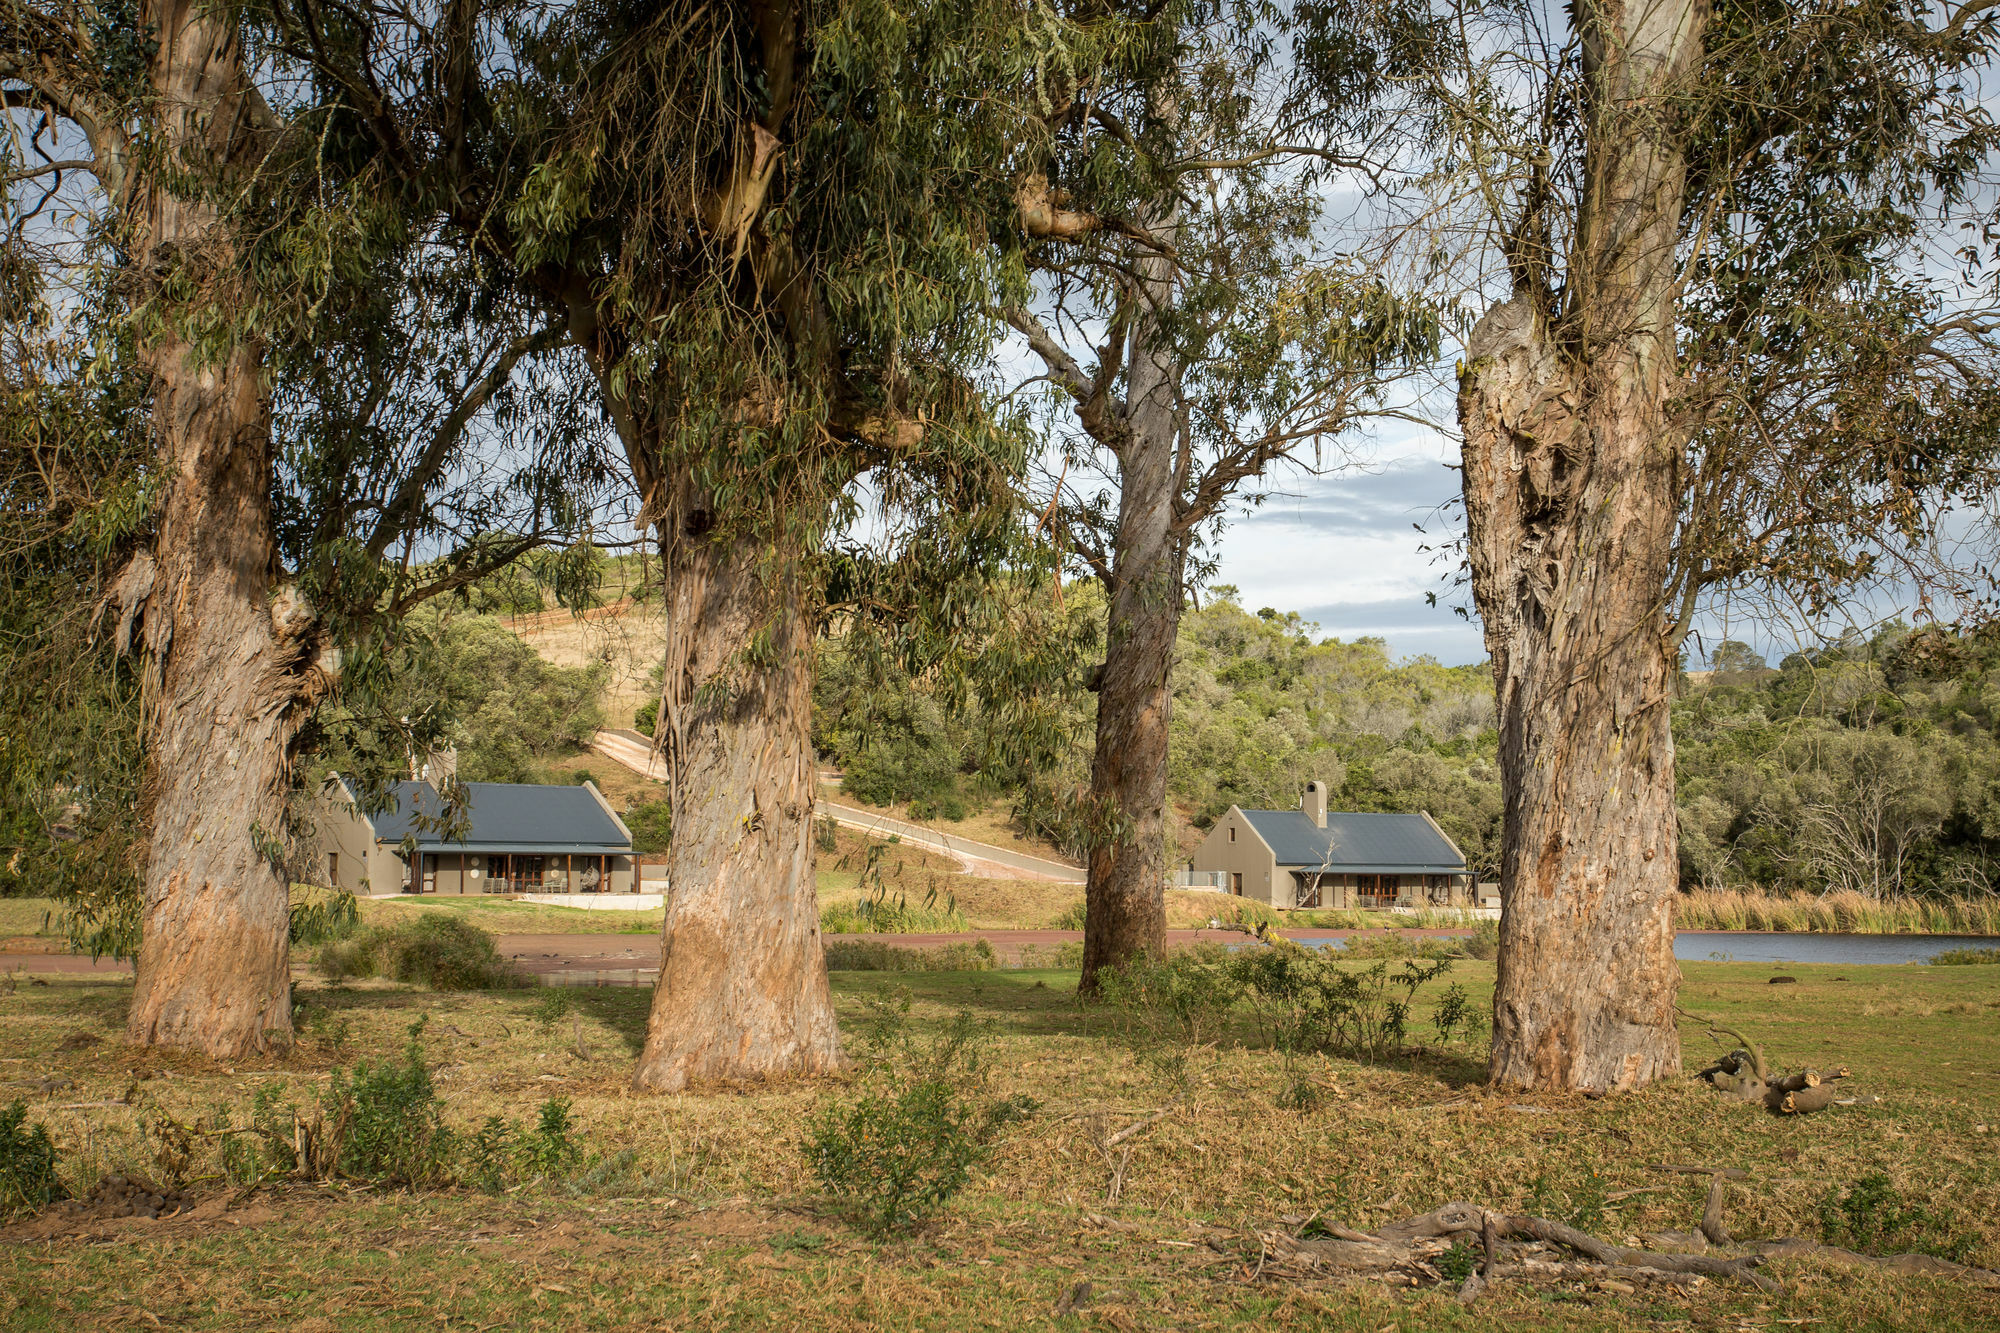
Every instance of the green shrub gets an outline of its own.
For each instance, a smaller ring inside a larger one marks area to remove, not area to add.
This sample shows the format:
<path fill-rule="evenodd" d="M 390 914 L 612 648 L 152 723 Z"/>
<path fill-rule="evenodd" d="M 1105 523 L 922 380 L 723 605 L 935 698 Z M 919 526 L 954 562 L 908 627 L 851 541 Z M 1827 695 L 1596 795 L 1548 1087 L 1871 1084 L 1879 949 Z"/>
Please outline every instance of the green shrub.
<path fill-rule="evenodd" d="M 1905 1203 L 1885 1172 L 1870 1172 L 1840 1191 L 1830 1190 L 1822 1197 L 1818 1208 L 1822 1240 L 1869 1253 L 1925 1253 L 1963 1263 L 1972 1247 L 1968 1238 L 1953 1235 L 1947 1224 L 1920 1204 Z"/>
<path fill-rule="evenodd" d="M 551 1097 L 540 1108 L 536 1129 L 522 1141 L 522 1166 L 528 1171 L 543 1177 L 556 1177 L 571 1171 L 581 1162 L 583 1154 L 573 1137 L 568 1099 Z"/>
<path fill-rule="evenodd" d="M 1928 961 L 1931 965 L 1944 966 L 1987 965 L 2000 965 L 2000 949 L 1959 948 L 1944 951 L 1931 957 Z"/>
<path fill-rule="evenodd" d="M 27 1125 L 27 1104 L 18 1098 L 0 1112 L 0 1217 L 38 1211 L 68 1194 L 57 1171 L 57 1154 L 46 1125 Z"/>
<path fill-rule="evenodd" d="M 1335 951 L 1290 948 L 1245 950 L 1235 956 L 1235 970 L 1267 1030 L 1273 1046 L 1289 1055 L 1315 1053 L 1375 1060 L 1400 1050 L 1407 1040 L 1409 1010 L 1417 989 L 1450 971 L 1452 960 L 1403 961 L 1400 971 L 1392 973 L 1386 960 L 1361 969 L 1345 965 Z"/>
<path fill-rule="evenodd" d="M 529 1016 L 546 1031 L 571 1013 L 575 1006 L 574 996 L 566 987 L 545 987 L 536 1001 L 529 1009 Z"/>
<path fill-rule="evenodd" d="M 982 938 L 972 942 L 954 941 L 929 949 L 894 946 L 880 941 L 831 939 L 825 941 L 826 965 L 830 971 L 952 972 L 993 970 L 997 965 L 997 959 L 990 943 Z"/>
<path fill-rule="evenodd" d="M 1080 931 L 1085 929 L 1087 902 L 1079 899 L 1056 917 L 1049 925 L 1049 929 Z"/>
<path fill-rule="evenodd" d="M 383 1183 L 421 1187 L 447 1184 L 453 1175 L 454 1136 L 441 1120 L 441 1106 L 427 1066 L 420 1036 L 425 1021 L 421 1018 L 413 1026 L 402 1060 L 358 1061 L 350 1078 L 335 1070 L 325 1100 L 339 1147 L 338 1168 L 345 1175 Z"/>
<path fill-rule="evenodd" d="M 1245 984 L 1235 955 L 1211 942 L 1175 951 L 1161 957 L 1143 956 L 1099 974 L 1100 995 L 1109 1009 L 1122 1018 L 1128 1034 L 1149 1041 L 1198 1046 L 1219 1036 L 1231 1010 L 1243 994 Z"/>
<path fill-rule="evenodd" d="M 317 969 L 330 981 L 338 982 L 377 975 L 378 967 L 372 944 L 368 939 L 357 938 L 330 941 L 320 947 L 316 960 Z"/>
<path fill-rule="evenodd" d="M 655 736 L 660 701 L 653 698 L 636 710 L 633 729 L 649 737 Z"/>
<path fill-rule="evenodd" d="M 831 816 L 822 816 L 814 822 L 817 851 L 824 853 L 832 853 L 838 851 L 838 824 Z"/>
<path fill-rule="evenodd" d="M 1024 1098 L 994 1098 L 988 1095 L 984 1051 L 988 1031 L 962 1012 L 930 1042 L 917 1039 L 908 1030 L 909 997 L 906 992 L 879 1009 L 864 1042 L 872 1065 L 855 1100 L 825 1107 L 811 1120 L 806 1148 L 809 1165 L 828 1194 L 856 1212 L 869 1228 L 881 1233 L 910 1227 L 944 1206 L 965 1186 L 973 1167 L 987 1155 L 1000 1132 L 1032 1111 L 1034 1103 Z"/>
<path fill-rule="evenodd" d="M 497 953 L 493 935 L 452 912 L 430 911 L 406 920 L 368 930 L 354 939 L 332 941 L 322 947 L 318 956 L 319 969 L 331 980 L 380 975 L 437 990 L 479 990 L 528 985 L 529 981 Z"/>

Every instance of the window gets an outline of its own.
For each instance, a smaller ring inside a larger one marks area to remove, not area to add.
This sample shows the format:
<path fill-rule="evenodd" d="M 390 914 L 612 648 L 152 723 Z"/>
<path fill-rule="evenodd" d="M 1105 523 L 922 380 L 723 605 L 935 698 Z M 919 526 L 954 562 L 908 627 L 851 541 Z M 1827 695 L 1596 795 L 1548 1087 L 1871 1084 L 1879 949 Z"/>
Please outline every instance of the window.
<path fill-rule="evenodd" d="M 326 855 L 327 877 L 327 887 L 335 887 L 339 886 L 338 869 L 338 853 L 329 851 Z"/>
<path fill-rule="evenodd" d="M 1228 830 L 1228 841 L 1235 842 L 1237 838 L 1237 829 L 1232 825 Z"/>

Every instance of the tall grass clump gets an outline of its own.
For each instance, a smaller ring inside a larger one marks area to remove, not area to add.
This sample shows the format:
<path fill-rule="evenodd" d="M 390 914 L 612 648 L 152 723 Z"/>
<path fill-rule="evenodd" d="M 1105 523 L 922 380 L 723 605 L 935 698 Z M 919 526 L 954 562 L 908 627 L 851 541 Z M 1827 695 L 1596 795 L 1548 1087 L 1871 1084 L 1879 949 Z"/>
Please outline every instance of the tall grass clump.
<path fill-rule="evenodd" d="M 1848 889 L 1820 894 L 1775 895 L 1735 889 L 1705 890 L 1682 893 L 1676 905 L 1676 925 L 1682 929 L 1705 930 L 1881 934 L 2000 934 L 2000 896 L 1973 898 L 1898 897 L 1877 899 Z"/>
<path fill-rule="evenodd" d="M 478 990 L 516 987 L 531 984 L 517 969 L 498 955 L 493 935 L 453 914 L 427 911 L 411 919 L 376 927 L 350 938 L 335 940 L 323 945 L 317 959 L 321 972 L 334 981 L 358 977 L 380 976 L 437 990 Z"/>
<path fill-rule="evenodd" d="M 953 902 L 941 908 L 933 905 L 913 905 L 901 900 L 866 899 L 859 902 L 830 904 L 821 909 L 820 924 L 823 935 L 960 933 L 970 928 L 966 918 Z"/>

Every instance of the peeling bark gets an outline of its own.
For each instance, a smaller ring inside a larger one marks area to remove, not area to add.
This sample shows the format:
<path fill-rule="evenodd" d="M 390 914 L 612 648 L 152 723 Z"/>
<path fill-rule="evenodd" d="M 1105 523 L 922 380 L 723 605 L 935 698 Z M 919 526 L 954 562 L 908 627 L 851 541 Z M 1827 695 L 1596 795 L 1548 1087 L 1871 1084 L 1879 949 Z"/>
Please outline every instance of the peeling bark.
<path fill-rule="evenodd" d="M 1170 674 L 1183 604 L 1184 535 L 1176 527 L 1179 371 L 1160 326 L 1160 314 L 1170 306 L 1174 273 L 1171 261 L 1152 254 L 1136 261 L 1146 287 L 1128 366 L 1126 410 L 1113 435 L 1119 464 L 1119 506 L 1107 623 L 1107 657 L 1101 678 L 1090 796 L 1100 836 L 1094 839 L 1088 860 L 1081 993 L 1095 994 L 1100 969 L 1165 949 L 1165 891 L 1167 872 L 1164 820 L 1171 706 Z M 1170 204 L 1155 231 L 1171 236 L 1178 216 Z"/>
<path fill-rule="evenodd" d="M 293 595 L 279 588 L 271 517 L 272 445 L 261 345 L 243 338 L 219 356 L 204 356 L 172 331 L 169 312 L 159 312 L 140 353 L 155 378 L 154 421 L 166 484 L 141 634 L 151 662 L 142 818 L 150 830 L 142 941 L 127 1036 L 136 1042 L 186 1046 L 226 1059 L 290 1036 L 288 957 L 288 883 L 281 862 L 291 754 L 300 719 L 321 691 L 315 620 Z M 251 152 L 253 102 L 233 24 L 222 12 L 192 4 L 164 3 L 146 9 L 161 46 L 153 62 L 159 134 L 168 161 L 202 180 Z M 227 273 L 236 253 L 227 223 L 208 199 L 177 193 L 158 176 L 131 212 L 138 272 L 178 262 L 208 275 Z"/>
<path fill-rule="evenodd" d="M 667 601 L 666 669 L 658 729 L 671 793 L 670 895 L 663 929 L 661 969 L 635 1079 L 637 1087 L 675 1092 L 700 1079 L 754 1079 L 830 1072 L 840 1064 L 840 1047 L 820 937 L 810 832 L 815 773 L 810 741 L 812 637 L 797 563 L 770 555 L 764 541 L 711 533 L 707 509 L 683 500 L 663 520 L 661 549 Z"/>
<path fill-rule="evenodd" d="M 1496 677 L 1505 808 L 1501 879 L 1503 908 L 1490 1075 L 1503 1086 L 1597 1090 L 1634 1088 L 1679 1071 L 1671 906 L 1678 870 L 1670 706 L 1676 649 L 1662 605 L 1674 539 L 1683 440 L 1668 411 L 1674 386 L 1675 241 L 1684 197 L 1684 166 L 1671 120 L 1672 93 L 1698 58 L 1707 9 L 1702 0 L 1678 0 L 1662 7 L 1585 4 L 1575 10 L 1591 101 L 1568 309 L 1551 316 L 1551 299 L 1517 264 L 1518 295 L 1487 313 L 1470 338 L 1459 394 L 1472 583 Z"/>

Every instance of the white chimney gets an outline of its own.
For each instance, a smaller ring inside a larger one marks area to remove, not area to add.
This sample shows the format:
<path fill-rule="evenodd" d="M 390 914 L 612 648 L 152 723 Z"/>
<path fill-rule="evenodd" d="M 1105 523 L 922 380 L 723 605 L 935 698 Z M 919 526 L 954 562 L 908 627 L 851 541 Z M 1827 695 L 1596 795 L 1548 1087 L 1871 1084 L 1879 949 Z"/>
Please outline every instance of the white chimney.
<path fill-rule="evenodd" d="M 1327 824 L 1327 796 L 1324 784 L 1316 780 L 1307 782 L 1300 809 L 1320 828 L 1325 828 Z"/>

